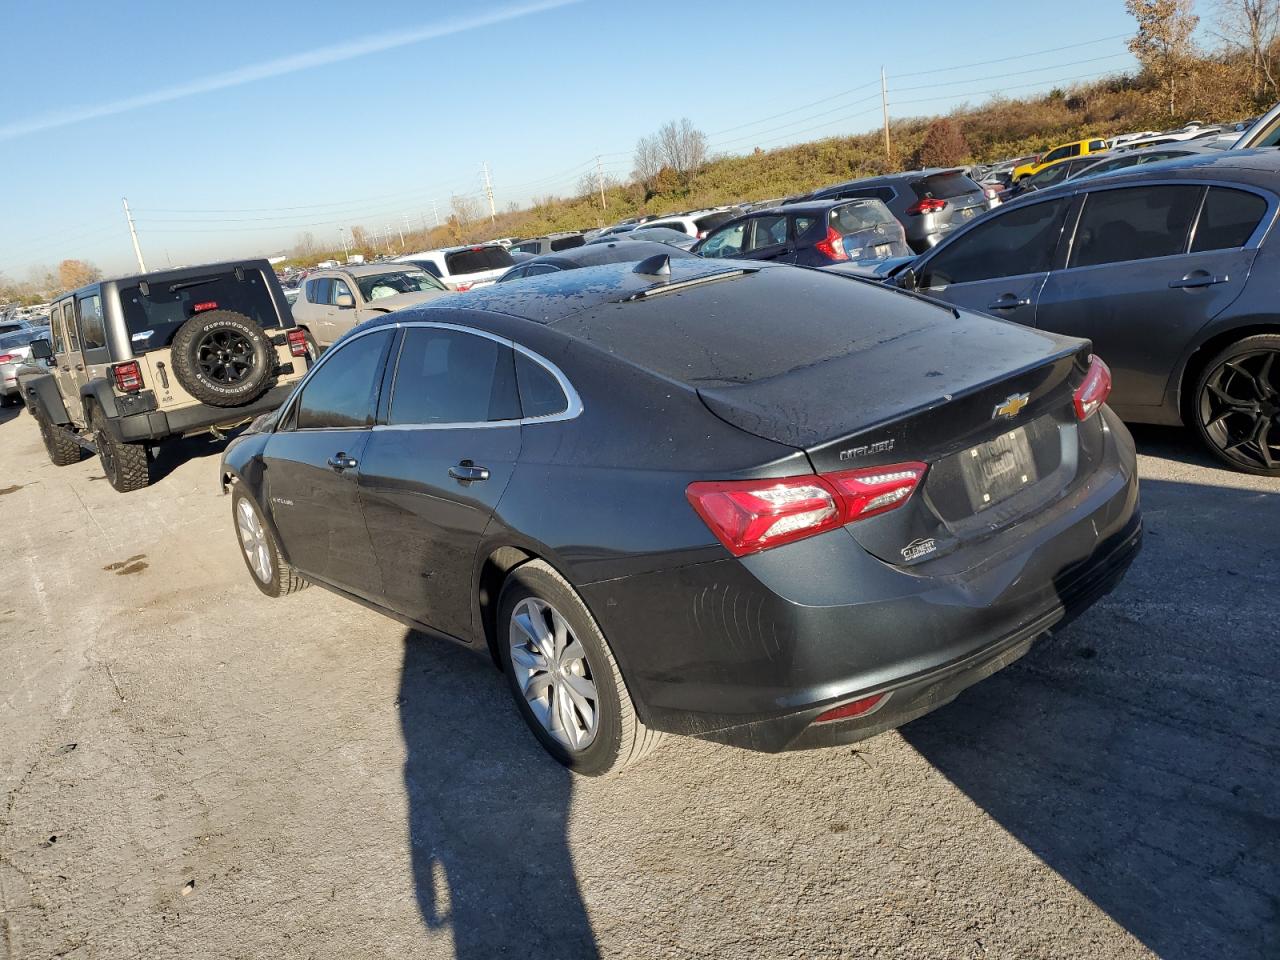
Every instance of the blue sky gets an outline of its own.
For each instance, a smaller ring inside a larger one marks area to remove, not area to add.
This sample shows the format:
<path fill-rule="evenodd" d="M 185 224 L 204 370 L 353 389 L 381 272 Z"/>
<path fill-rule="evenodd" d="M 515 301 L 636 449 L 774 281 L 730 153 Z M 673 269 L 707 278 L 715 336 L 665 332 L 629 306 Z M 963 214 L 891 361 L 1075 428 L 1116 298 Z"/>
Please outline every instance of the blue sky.
<path fill-rule="evenodd" d="M 30 268 L 73 256 L 115 273 L 134 267 L 120 197 L 128 196 L 149 267 L 272 252 L 291 245 L 303 229 L 336 246 L 338 226 L 431 222 L 433 197 L 444 213 L 451 195 L 482 190 L 481 164 L 488 161 L 499 206 L 570 190 L 599 154 L 607 174 L 626 177 L 635 140 L 668 120 L 686 116 L 710 136 L 713 152 L 735 152 L 875 128 L 879 124 L 878 77 L 882 63 L 888 70 L 891 114 L 903 116 L 943 112 L 1001 89 L 1015 96 L 1132 66 L 1121 37 L 1133 28 L 1120 0 L 1089 0 L 1043 7 L 1010 0 L 966 3 L 916 0 L 907 15 L 895 4 L 790 2 L 697 3 L 534 0 L 470 4 L 385 0 L 375 6 L 335 2 L 190 4 L 48 0 L 6 6 L 0 85 L 0 273 L 22 280 Z"/>

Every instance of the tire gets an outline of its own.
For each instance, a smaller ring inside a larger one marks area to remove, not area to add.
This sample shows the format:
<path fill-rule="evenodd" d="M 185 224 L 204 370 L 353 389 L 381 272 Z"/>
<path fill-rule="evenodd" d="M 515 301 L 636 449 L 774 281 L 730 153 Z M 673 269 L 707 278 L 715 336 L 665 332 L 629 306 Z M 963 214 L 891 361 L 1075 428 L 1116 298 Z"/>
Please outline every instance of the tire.
<path fill-rule="evenodd" d="M 256 586 L 267 596 L 277 598 L 295 593 L 309 585 L 284 558 L 277 539 L 252 498 L 237 485 L 232 489 L 232 512 L 242 557 Z"/>
<path fill-rule="evenodd" d="M 147 487 L 150 483 L 150 465 L 146 447 L 140 444 L 122 442 L 114 438 L 107 425 L 107 419 L 100 407 L 94 405 L 90 411 L 90 424 L 102 468 L 112 487 L 119 492 L 130 492 Z"/>
<path fill-rule="evenodd" d="M 1262 334 L 1244 338 L 1228 346 L 1210 360 L 1197 380 L 1190 412 L 1200 438 L 1213 455 L 1238 471 L 1261 476 L 1280 476 L 1280 334 Z"/>
<path fill-rule="evenodd" d="M 79 462 L 82 455 L 81 447 L 69 431 L 60 426 L 53 424 L 41 405 L 36 401 L 28 409 L 39 427 L 46 450 L 52 463 L 56 466 L 66 466 Z"/>
<path fill-rule="evenodd" d="M 195 315 L 179 329 L 172 343 L 172 370 L 179 383 L 193 397 L 203 403 L 220 407 L 243 406 L 259 398 L 267 391 L 273 378 L 276 358 L 274 349 L 267 335 L 259 325 L 241 313 L 225 310 L 213 310 Z"/>
<path fill-rule="evenodd" d="M 543 561 L 530 561 L 511 572 L 502 591 L 497 622 L 499 655 L 518 709 L 538 741 L 559 762 L 578 774 L 597 776 L 615 773 L 647 757 L 665 737 L 642 724 L 608 643 L 587 608 L 567 581 Z M 539 669 L 536 664 L 547 662 L 533 638 L 540 616 L 544 640 L 555 649 L 558 669 Z M 588 723 L 577 703 L 590 699 L 583 694 L 588 689 L 594 689 L 594 729 L 587 731 Z M 545 691 L 545 697 L 529 698 L 526 691 L 530 687 Z M 567 707 L 568 729 L 559 706 Z M 574 657 L 575 641 L 583 656 Z M 559 644 L 553 634 L 563 633 Z"/>

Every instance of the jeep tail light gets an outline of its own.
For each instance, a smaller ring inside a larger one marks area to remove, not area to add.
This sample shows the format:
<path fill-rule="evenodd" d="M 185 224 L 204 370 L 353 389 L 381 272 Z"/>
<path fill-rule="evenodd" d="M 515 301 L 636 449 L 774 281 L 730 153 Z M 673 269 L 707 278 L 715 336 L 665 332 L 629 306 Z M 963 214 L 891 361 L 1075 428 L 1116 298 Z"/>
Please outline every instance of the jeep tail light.
<path fill-rule="evenodd" d="M 829 226 L 824 239 L 815 243 L 815 248 L 830 260 L 837 261 L 849 260 L 849 256 L 845 250 L 842 237 L 833 227 Z"/>
<path fill-rule="evenodd" d="M 739 557 L 809 537 L 900 507 L 908 500 L 927 470 L 925 463 L 913 462 L 887 466 L 823 474 L 753 480 L 694 482 L 685 491 L 692 507 L 712 532 L 733 555 Z"/>
<path fill-rule="evenodd" d="M 198 313 L 217 309 L 218 305 L 216 301 L 206 301 L 193 304 L 193 312 Z"/>
<path fill-rule="evenodd" d="M 888 694 L 878 694 L 856 700 L 831 709 L 822 713 L 814 719 L 813 723 L 824 723 L 861 716 L 871 712 L 887 699 Z"/>
<path fill-rule="evenodd" d="M 111 369 L 114 382 L 117 389 L 122 392 L 131 393 L 139 391 L 143 385 L 140 367 L 138 361 L 128 361 L 114 365 Z"/>
<path fill-rule="evenodd" d="M 19 355 L 6 353 L 4 354 L 0 354 L 0 363 L 7 363 L 21 358 Z"/>
<path fill-rule="evenodd" d="M 942 211 L 947 205 L 947 200 L 929 197 L 920 200 L 906 209 L 906 213 L 912 215 L 926 214 Z"/>
<path fill-rule="evenodd" d="M 286 335 L 286 341 L 289 347 L 291 355 L 295 357 L 304 357 L 307 353 L 306 332 L 299 328 L 295 328 L 288 331 Z"/>
<path fill-rule="evenodd" d="M 1074 405 L 1078 419 L 1084 421 L 1094 414 L 1107 401 L 1112 385 L 1112 378 L 1109 368 L 1101 358 L 1091 354 L 1089 358 L 1089 367 L 1084 379 L 1073 395 Z"/>

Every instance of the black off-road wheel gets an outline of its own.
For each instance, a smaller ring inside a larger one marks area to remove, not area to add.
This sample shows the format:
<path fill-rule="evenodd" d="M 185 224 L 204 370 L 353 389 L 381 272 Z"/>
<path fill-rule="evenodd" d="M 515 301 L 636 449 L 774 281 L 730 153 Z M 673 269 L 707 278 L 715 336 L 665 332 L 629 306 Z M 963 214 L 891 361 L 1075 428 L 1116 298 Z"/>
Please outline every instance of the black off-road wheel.
<path fill-rule="evenodd" d="M 53 424 L 38 402 L 33 402 L 29 407 L 32 416 L 35 420 L 40 431 L 45 448 L 52 463 L 56 466 L 65 466 L 79 462 L 82 455 L 82 449 L 70 432 L 60 426 Z"/>
<path fill-rule="evenodd" d="M 94 406 L 91 411 L 90 422 L 95 444 L 104 473 L 112 487 L 119 492 L 131 492 L 150 485 L 150 463 L 145 445 L 123 442 L 115 439 L 108 428 L 105 415 L 99 407 Z"/>
<path fill-rule="evenodd" d="M 220 407 L 243 406 L 261 397 L 269 387 L 273 377 L 276 358 L 274 349 L 267 335 L 257 323 L 240 313 L 226 310 L 213 310 L 195 315 L 179 329 L 172 343 L 172 369 L 178 381 L 191 396 L 203 403 Z"/>
<path fill-rule="evenodd" d="M 285 559 L 275 536 L 253 499 L 237 486 L 232 490 L 232 510 L 243 558 L 254 582 L 261 592 L 270 597 L 277 598 L 297 592 L 309 585 Z"/>
<path fill-rule="evenodd" d="M 1213 454 L 1236 470 L 1261 476 L 1280 476 L 1280 335 L 1264 334 L 1245 338 L 1229 346 L 1209 361 L 1199 379 L 1193 400 L 1196 427 L 1202 440 Z"/>
<path fill-rule="evenodd" d="M 664 740 L 663 734 L 645 726 L 639 718 L 612 651 L 588 609 L 568 582 L 543 561 L 532 561 L 512 570 L 502 591 L 497 622 L 499 655 L 518 709 L 536 738 L 556 760 L 578 774 L 597 776 L 615 773 L 647 757 Z"/>

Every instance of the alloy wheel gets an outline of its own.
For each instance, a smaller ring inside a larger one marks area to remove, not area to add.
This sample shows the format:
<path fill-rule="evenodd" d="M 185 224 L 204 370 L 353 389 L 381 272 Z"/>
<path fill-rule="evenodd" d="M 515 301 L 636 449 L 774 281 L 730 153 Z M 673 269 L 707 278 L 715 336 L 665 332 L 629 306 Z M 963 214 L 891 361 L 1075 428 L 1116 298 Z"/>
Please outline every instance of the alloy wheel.
<path fill-rule="evenodd" d="M 1249 468 L 1271 470 L 1280 467 L 1280 363 L 1277 359 L 1278 350 L 1260 349 L 1231 356 L 1218 365 L 1205 380 L 1199 399 L 1198 413 L 1204 433 L 1221 454 L 1229 460 Z"/>
<path fill-rule="evenodd" d="M 533 715 L 550 735 L 565 748 L 575 752 L 585 750 L 595 739 L 599 724 L 597 691 L 584 648 L 563 616 L 550 604 L 536 597 L 528 597 L 515 606 L 509 627 L 509 639 L 512 667 L 519 686 Z"/>
<path fill-rule="evenodd" d="M 233 385 L 245 380 L 252 370 L 254 363 L 254 346 L 247 337 L 233 330 L 215 330 L 200 341 L 196 351 L 196 362 L 202 373 L 211 381 L 225 385 Z"/>
<path fill-rule="evenodd" d="M 252 505 L 247 499 L 241 499 L 237 506 L 236 515 L 238 531 L 246 558 L 256 577 L 264 584 L 270 583 L 272 575 L 272 565 L 269 541 L 264 527 Z"/>

